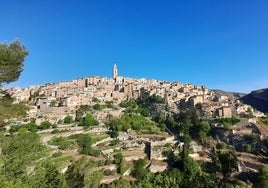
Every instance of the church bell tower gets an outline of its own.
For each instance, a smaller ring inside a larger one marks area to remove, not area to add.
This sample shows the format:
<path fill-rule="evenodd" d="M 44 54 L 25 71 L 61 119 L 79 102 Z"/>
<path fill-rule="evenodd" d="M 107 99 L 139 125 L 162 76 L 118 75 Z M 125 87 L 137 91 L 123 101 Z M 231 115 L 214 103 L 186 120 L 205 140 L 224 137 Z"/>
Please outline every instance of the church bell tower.
<path fill-rule="evenodd" d="M 114 64 L 113 71 L 113 79 L 116 79 L 118 76 L 118 69 L 116 64 Z"/>

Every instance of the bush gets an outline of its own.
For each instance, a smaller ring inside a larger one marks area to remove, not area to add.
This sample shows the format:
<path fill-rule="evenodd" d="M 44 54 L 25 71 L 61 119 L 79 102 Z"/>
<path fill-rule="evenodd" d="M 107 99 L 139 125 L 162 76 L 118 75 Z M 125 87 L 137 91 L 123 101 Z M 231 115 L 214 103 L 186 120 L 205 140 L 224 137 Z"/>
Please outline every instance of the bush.
<path fill-rule="evenodd" d="M 111 138 L 117 138 L 119 135 L 118 131 L 110 131 L 109 134 Z"/>
<path fill-rule="evenodd" d="M 0 121 L 11 118 L 24 117 L 26 116 L 27 112 L 29 109 L 29 107 L 21 103 L 17 104 L 15 104 L 13 103 L 13 99 L 8 95 L 7 95 L 0 98 Z"/>
<path fill-rule="evenodd" d="M 99 122 L 95 119 L 94 118 L 91 114 L 86 114 L 86 116 L 83 120 L 82 123 L 79 124 L 86 127 L 95 126 L 99 124 Z"/>
<path fill-rule="evenodd" d="M 144 159 L 138 159 L 138 160 L 134 162 L 134 166 L 132 171 L 132 175 L 138 179 L 141 179 L 145 177 L 146 171 L 145 167 L 146 165 L 146 160 Z"/>
<path fill-rule="evenodd" d="M 18 131 L 21 127 L 17 125 L 12 125 L 10 128 L 9 132 L 11 133 L 18 132 Z"/>
<path fill-rule="evenodd" d="M 226 126 L 229 126 L 234 125 L 239 122 L 240 122 L 240 119 L 236 118 L 237 117 L 234 117 L 230 118 L 224 118 L 216 119 L 214 120 L 218 123 L 221 123 Z"/>
<path fill-rule="evenodd" d="M 38 131 L 38 126 L 33 122 L 31 122 L 20 126 L 19 125 L 15 125 L 11 126 L 10 130 L 8 131 L 11 133 L 17 132 L 21 129 L 23 128 L 31 132 L 33 132 L 33 133 Z"/>
<path fill-rule="evenodd" d="M 153 128 L 157 128 L 154 122 L 151 121 L 147 119 L 143 116 L 136 114 L 133 113 L 129 114 L 124 114 L 121 118 L 113 120 L 109 123 L 109 126 L 111 130 L 118 131 L 126 131 L 131 128 L 134 130 L 140 131 L 143 130 L 151 130 L 152 126 Z"/>
<path fill-rule="evenodd" d="M 106 101 L 105 103 L 107 108 L 112 108 L 113 106 L 113 101 Z"/>
<path fill-rule="evenodd" d="M 99 111 L 100 111 L 105 108 L 105 107 L 99 104 L 95 104 L 94 106 L 93 104 L 93 109 Z"/>
<path fill-rule="evenodd" d="M 120 103 L 120 107 L 124 108 L 133 107 L 131 108 L 136 108 L 137 104 L 135 100 L 134 99 L 130 99 L 128 100 L 123 101 Z"/>
<path fill-rule="evenodd" d="M 266 117 L 262 117 L 258 118 L 258 122 L 265 125 L 268 125 L 268 116 L 264 116 Z"/>
<path fill-rule="evenodd" d="M 227 149 L 227 144 L 223 142 L 219 143 L 217 143 L 216 148 L 219 149 Z"/>
<path fill-rule="evenodd" d="M 149 109 L 147 108 L 143 108 L 141 111 L 141 115 L 145 117 L 149 117 L 151 114 Z"/>
<path fill-rule="evenodd" d="M 92 100 L 92 102 L 96 102 L 95 103 L 99 102 L 98 98 L 94 97 Z"/>
<path fill-rule="evenodd" d="M 109 170 L 105 170 L 104 173 L 105 176 L 115 175 L 116 172 L 114 171 Z"/>
<path fill-rule="evenodd" d="M 120 143 L 120 140 L 119 139 L 115 139 L 111 141 L 110 146 L 114 146 Z"/>
<path fill-rule="evenodd" d="M 38 127 L 38 129 L 43 130 L 48 129 L 52 127 L 52 124 L 48 121 L 45 121 L 41 122 L 41 123 Z"/>
<path fill-rule="evenodd" d="M 61 131 L 57 129 L 53 129 L 55 130 L 51 131 L 52 134 L 57 134 L 61 132 Z"/>
<path fill-rule="evenodd" d="M 73 118 L 70 116 L 66 116 L 63 121 L 65 125 L 66 124 L 69 124 L 73 122 Z"/>
<path fill-rule="evenodd" d="M 77 143 L 79 147 L 79 152 L 80 154 L 84 154 L 93 156 L 97 157 L 100 156 L 100 152 L 99 150 L 95 150 L 91 148 L 92 143 L 93 145 L 93 140 L 91 136 L 89 135 L 83 134 L 79 134 L 81 135 L 75 135 L 76 137 Z"/>
<path fill-rule="evenodd" d="M 75 145 L 75 142 L 71 140 L 69 140 L 66 138 L 60 137 L 56 138 L 58 137 L 54 138 L 48 143 L 50 144 L 58 146 L 59 149 L 61 150 L 65 150 L 71 148 Z"/>
<path fill-rule="evenodd" d="M 56 157 L 54 158 L 62 156 L 62 152 L 58 151 L 59 152 L 53 153 L 52 157 Z"/>

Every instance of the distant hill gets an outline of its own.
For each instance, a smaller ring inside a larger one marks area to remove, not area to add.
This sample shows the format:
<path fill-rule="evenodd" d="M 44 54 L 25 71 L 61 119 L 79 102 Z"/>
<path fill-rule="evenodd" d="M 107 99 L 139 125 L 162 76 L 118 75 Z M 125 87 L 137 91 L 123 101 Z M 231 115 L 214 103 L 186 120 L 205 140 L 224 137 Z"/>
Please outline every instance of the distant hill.
<path fill-rule="evenodd" d="M 240 99 L 243 103 L 251 105 L 251 106 L 260 111 L 264 113 L 268 113 L 268 88 L 264 88 L 266 89 L 255 90 L 257 91 L 252 91 L 251 93 L 244 96 Z"/>
<path fill-rule="evenodd" d="M 234 92 L 229 92 L 215 89 L 211 90 L 215 92 L 214 93 L 217 95 L 215 96 L 220 96 L 224 95 L 229 97 L 227 98 L 239 99 L 247 94 Z"/>

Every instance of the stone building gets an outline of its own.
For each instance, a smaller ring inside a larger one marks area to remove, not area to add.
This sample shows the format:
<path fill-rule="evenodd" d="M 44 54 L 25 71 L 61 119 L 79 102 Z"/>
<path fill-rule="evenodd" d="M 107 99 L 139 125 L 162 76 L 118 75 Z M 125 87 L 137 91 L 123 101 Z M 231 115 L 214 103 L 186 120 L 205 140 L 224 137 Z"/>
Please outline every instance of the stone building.
<path fill-rule="evenodd" d="M 218 115 L 219 117 L 228 118 L 232 117 L 232 110 L 230 106 L 224 106 L 218 109 Z"/>

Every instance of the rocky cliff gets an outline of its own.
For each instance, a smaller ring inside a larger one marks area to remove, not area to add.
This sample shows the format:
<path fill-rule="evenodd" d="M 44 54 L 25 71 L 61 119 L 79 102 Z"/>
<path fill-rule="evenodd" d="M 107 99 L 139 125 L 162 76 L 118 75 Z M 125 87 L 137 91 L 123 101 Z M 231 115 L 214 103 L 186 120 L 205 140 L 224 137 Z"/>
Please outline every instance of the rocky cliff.
<path fill-rule="evenodd" d="M 264 88 L 266 89 L 262 89 L 254 91 L 253 91 L 249 94 L 246 95 L 239 99 L 243 102 L 243 103 L 251 105 L 251 106 L 260 111 L 266 113 L 268 113 L 268 88 Z"/>

